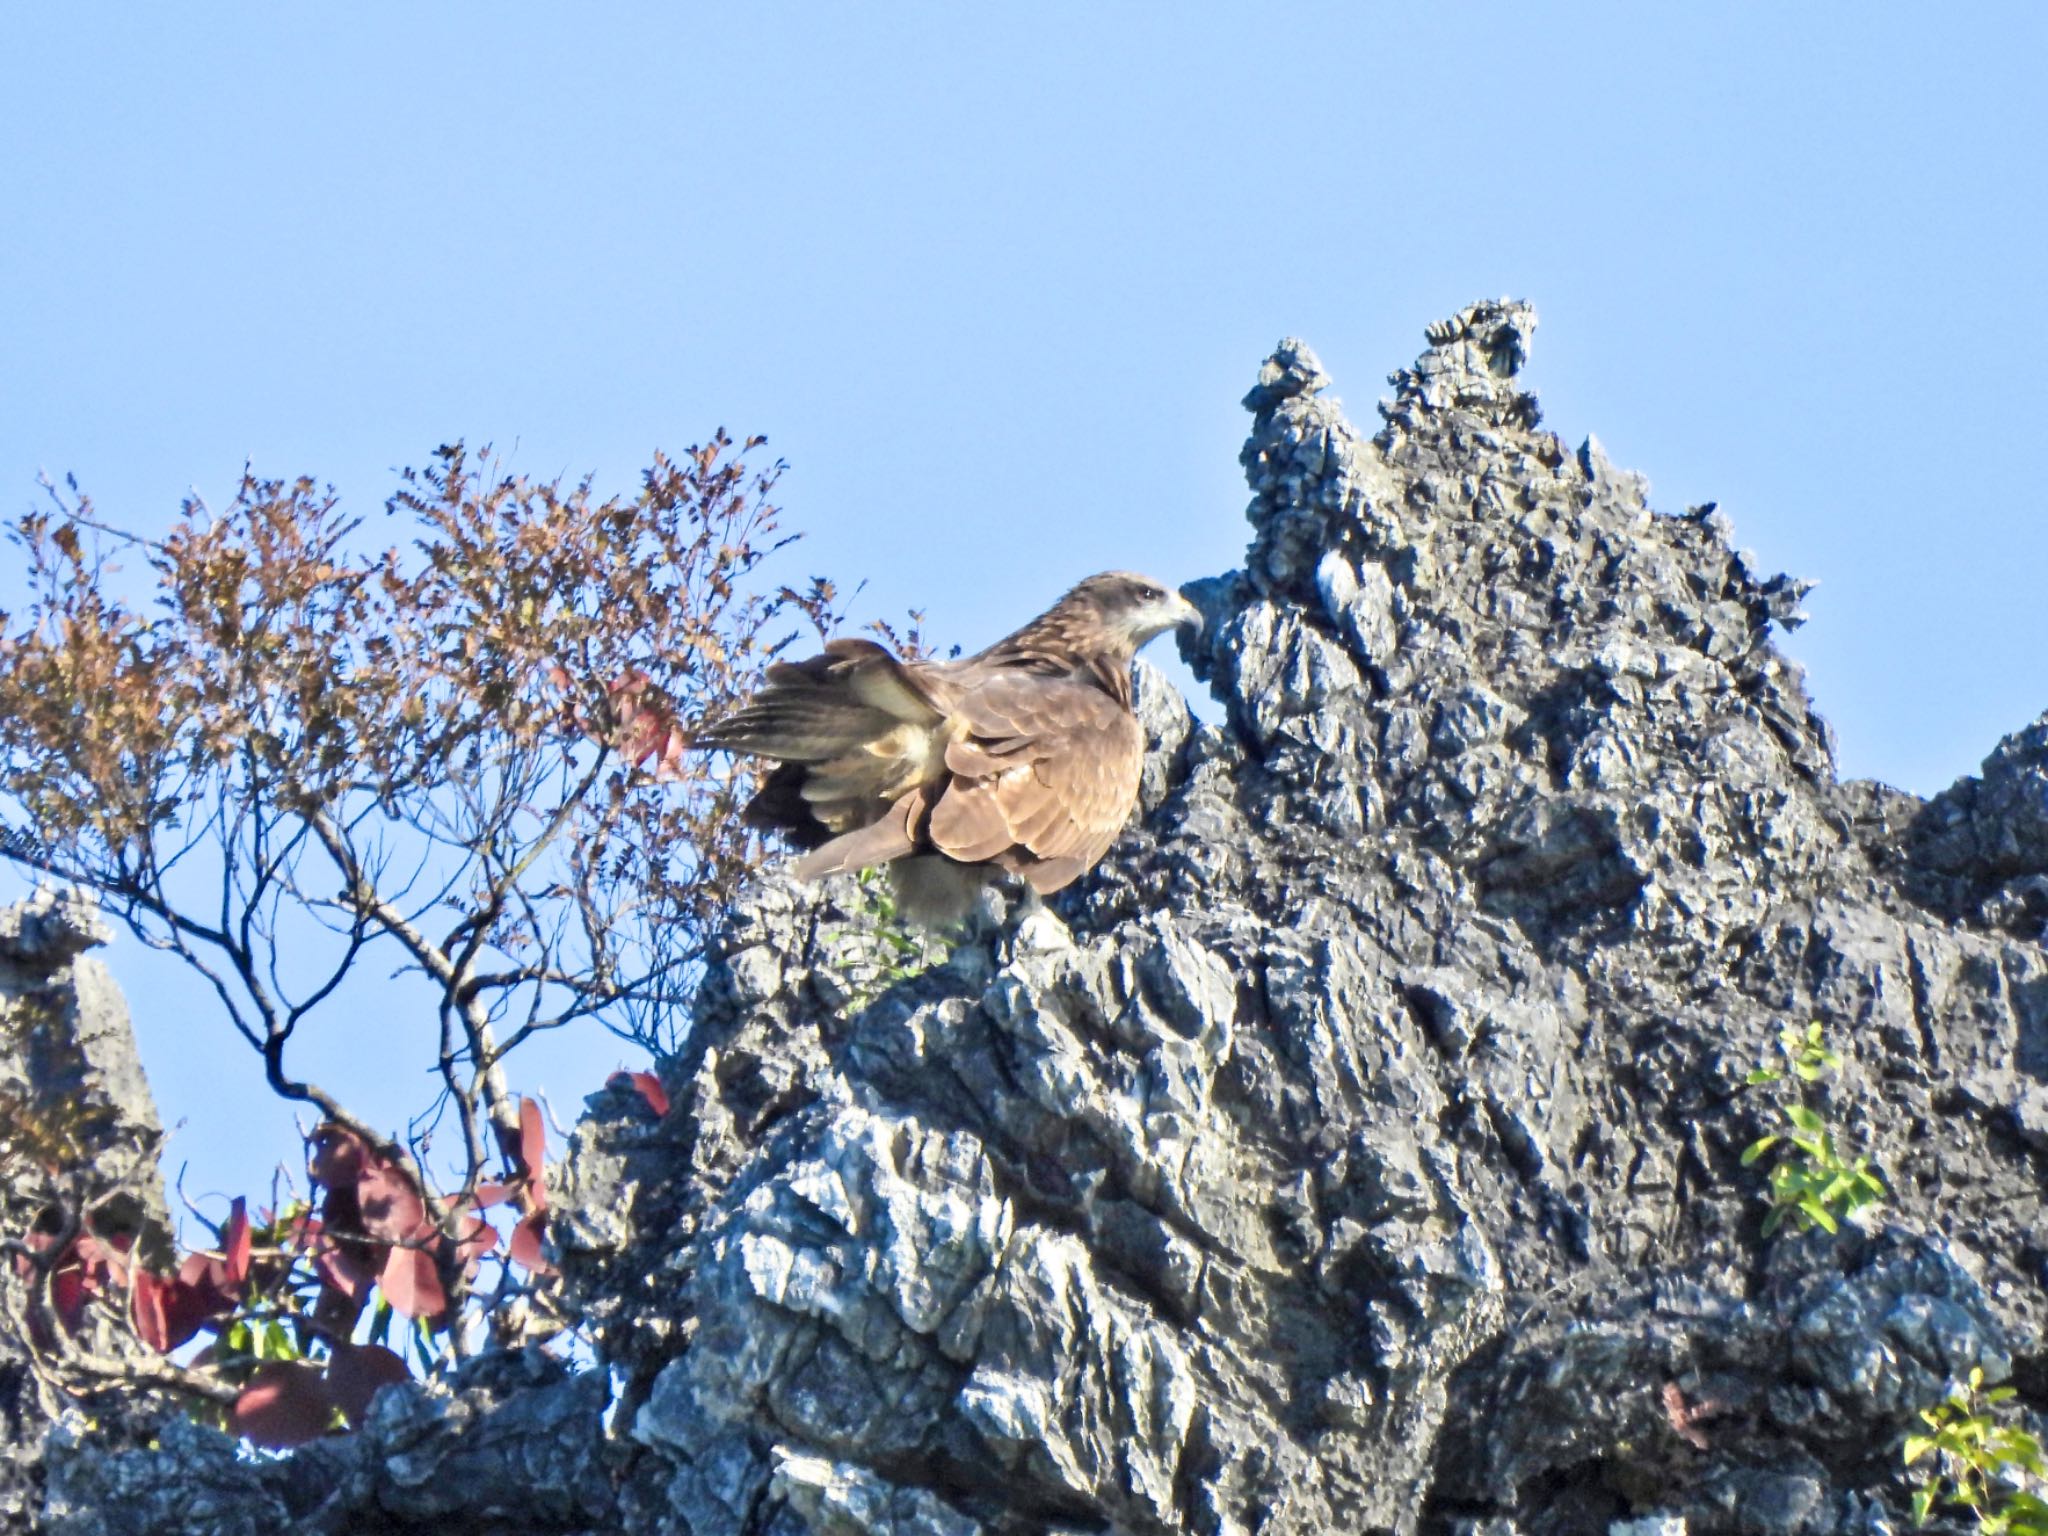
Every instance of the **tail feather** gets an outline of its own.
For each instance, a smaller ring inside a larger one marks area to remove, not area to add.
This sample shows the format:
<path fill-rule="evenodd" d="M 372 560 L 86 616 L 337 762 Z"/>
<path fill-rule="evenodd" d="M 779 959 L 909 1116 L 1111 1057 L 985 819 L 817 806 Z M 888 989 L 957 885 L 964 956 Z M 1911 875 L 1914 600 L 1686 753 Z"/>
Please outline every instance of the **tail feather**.
<path fill-rule="evenodd" d="M 800 849 L 813 849 L 831 837 L 831 830 L 801 793 L 807 767 L 799 763 L 782 763 L 766 776 L 742 812 L 742 820 L 748 826 L 780 832 Z"/>
<path fill-rule="evenodd" d="M 916 829 L 925 797 L 915 790 L 892 805 L 884 815 L 872 823 L 831 839 L 797 860 L 792 870 L 800 880 L 811 881 L 830 874 L 889 862 L 909 855 L 916 846 Z"/>

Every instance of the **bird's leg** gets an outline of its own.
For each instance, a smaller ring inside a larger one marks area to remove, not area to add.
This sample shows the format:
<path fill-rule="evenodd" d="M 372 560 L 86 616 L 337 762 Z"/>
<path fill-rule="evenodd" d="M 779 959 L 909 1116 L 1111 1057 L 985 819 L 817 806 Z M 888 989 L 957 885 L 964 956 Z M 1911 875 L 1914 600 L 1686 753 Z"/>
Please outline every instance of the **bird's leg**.
<path fill-rule="evenodd" d="M 999 964 L 1009 964 L 1022 950 L 1045 946 L 1045 929 L 1050 928 L 1063 937 L 1066 933 L 1065 924 L 1028 882 L 1018 879 L 1020 890 L 1002 919 L 994 947 Z"/>

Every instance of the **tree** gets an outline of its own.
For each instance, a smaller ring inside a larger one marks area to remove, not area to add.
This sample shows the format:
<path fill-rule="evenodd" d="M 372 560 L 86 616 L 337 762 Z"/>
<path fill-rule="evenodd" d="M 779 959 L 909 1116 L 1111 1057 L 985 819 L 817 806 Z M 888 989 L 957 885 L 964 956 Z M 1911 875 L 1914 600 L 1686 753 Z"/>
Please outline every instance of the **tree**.
<path fill-rule="evenodd" d="M 201 1393 L 248 1412 L 279 1365 L 312 1353 L 341 1375 L 347 1336 L 371 1296 L 462 1348 L 457 1318 L 498 1235 L 478 1213 L 501 1199 L 519 1208 L 510 1258 L 538 1274 L 545 1204 L 539 1112 L 511 1091 L 504 1060 L 534 1032 L 592 1019 L 656 1051 L 669 1046 L 712 924 L 759 848 L 739 819 L 747 768 L 682 752 L 681 724 L 729 705 L 801 628 L 830 629 L 832 585 L 763 585 L 762 562 L 788 543 L 770 499 L 780 468 L 721 434 L 676 460 L 658 456 L 630 499 L 510 476 L 457 444 L 405 477 L 379 528 L 345 512 L 332 489 L 245 477 L 232 505 L 217 515 L 195 500 L 160 540 L 104 522 L 74 485 L 17 522 L 30 602 L 20 620 L 0 613 L 0 854 L 31 870 L 93 888 L 143 943 L 174 954 L 209 982 L 226 1021 L 260 1057 L 271 1090 L 317 1113 L 308 1171 L 319 1203 L 269 1212 L 254 1228 L 239 1201 L 211 1253 L 157 1277 L 94 1234 L 91 1210 L 49 1213 L 15 1256 L 34 1270 L 38 1338 L 60 1346 L 95 1295 L 124 1302 L 140 1337 L 161 1351 L 209 1326 L 218 1336 Z M 291 1067 L 291 1043 L 328 1016 L 345 981 L 367 963 L 395 960 L 415 999 L 440 1089 L 403 1136 L 386 1135 Z M 228 1369 L 228 1334 L 260 1299 L 263 1318 L 293 1332 Z M 115 555 L 140 556 L 155 603 L 147 612 L 123 599 Z M 285 1395 L 277 1438 L 320 1427 L 322 1398 Z M 456 1154 L 425 1155 L 425 1138 L 452 1117 Z"/>

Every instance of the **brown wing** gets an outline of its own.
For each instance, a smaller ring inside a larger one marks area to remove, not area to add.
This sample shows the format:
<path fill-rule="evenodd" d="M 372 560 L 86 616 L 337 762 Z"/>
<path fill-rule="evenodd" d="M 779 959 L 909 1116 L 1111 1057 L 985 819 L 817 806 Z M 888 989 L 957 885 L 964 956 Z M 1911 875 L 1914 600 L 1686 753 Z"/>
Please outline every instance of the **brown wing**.
<path fill-rule="evenodd" d="M 933 847 L 959 862 L 997 861 L 1022 873 L 1042 894 L 1063 887 L 1100 859 L 1122 829 L 1134 806 L 1142 764 L 1143 737 L 1133 716 L 1102 690 L 1075 680 L 1001 670 L 962 687 L 952 712 L 953 738 L 944 752 L 951 779 L 931 811 L 926 836 Z"/>

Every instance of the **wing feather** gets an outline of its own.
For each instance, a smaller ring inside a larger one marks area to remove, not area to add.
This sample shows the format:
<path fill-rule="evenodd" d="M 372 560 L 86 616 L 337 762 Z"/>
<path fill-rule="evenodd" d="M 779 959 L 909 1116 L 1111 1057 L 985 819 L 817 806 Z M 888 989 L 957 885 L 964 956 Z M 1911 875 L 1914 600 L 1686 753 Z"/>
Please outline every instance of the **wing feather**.
<path fill-rule="evenodd" d="M 902 661 L 873 641 L 840 638 L 827 642 L 824 653 L 801 662 L 777 662 L 767 669 L 762 687 L 737 711 L 696 731 L 692 746 L 725 749 L 788 761 L 820 762 L 846 754 L 904 724 L 930 728 L 945 718 L 948 683 L 932 668 Z"/>
<path fill-rule="evenodd" d="M 966 733 L 948 746 L 945 760 L 954 777 L 933 808 L 927 836 L 937 849 L 962 862 L 1005 857 L 1043 892 L 1061 887 L 1099 859 L 1125 824 L 1135 802 L 1144 746 L 1135 718 L 1099 689 L 1073 679 L 1004 672 L 961 691 L 953 717 Z"/>

